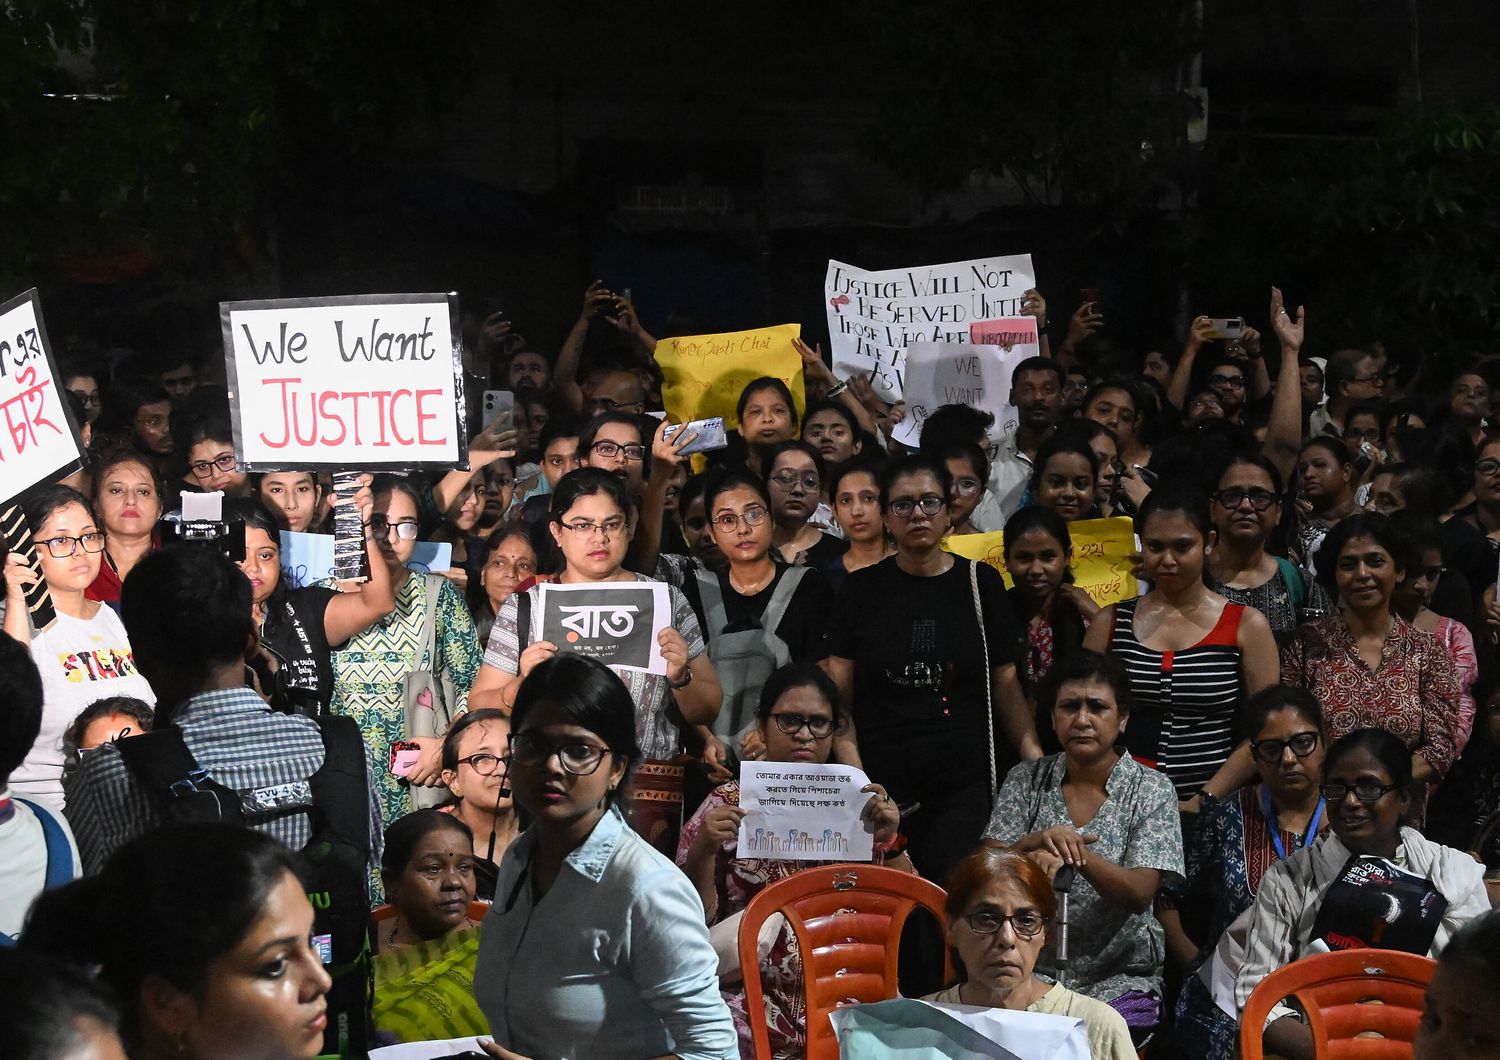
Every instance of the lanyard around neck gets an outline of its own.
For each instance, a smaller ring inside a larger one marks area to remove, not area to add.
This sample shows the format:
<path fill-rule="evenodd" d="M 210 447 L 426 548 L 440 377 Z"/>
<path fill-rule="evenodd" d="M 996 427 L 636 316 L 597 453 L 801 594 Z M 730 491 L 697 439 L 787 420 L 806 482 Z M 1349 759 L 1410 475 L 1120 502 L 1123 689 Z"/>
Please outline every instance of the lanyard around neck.
<path fill-rule="evenodd" d="M 1282 841 L 1276 815 L 1268 787 L 1262 783 L 1261 790 L 1262 803 L 1264 815 L 1270 827 L 1270 835 L 1278 860 L 1286 860 L 1288 856 Z M 1314 812 L 1310 819 L 1301 844 L 1297 849 L 1305 848 L 1315 837 L 1325 808 L 1325 800 L 1320 797 Z"/>

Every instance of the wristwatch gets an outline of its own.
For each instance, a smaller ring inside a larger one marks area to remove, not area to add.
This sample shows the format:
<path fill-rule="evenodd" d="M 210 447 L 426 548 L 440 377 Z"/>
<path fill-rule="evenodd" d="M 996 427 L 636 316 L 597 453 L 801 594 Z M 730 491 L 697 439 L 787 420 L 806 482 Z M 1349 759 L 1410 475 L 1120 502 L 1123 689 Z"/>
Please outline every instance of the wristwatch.
<path fill-rule="evenodd" d="M 688 686 L 693 681 L 693 673 L 689 667 L 685 673 L 684 679 L 679 682 L 671 682 L 669 679 L 669 687 L 674 690 L 679 690 Z"/>

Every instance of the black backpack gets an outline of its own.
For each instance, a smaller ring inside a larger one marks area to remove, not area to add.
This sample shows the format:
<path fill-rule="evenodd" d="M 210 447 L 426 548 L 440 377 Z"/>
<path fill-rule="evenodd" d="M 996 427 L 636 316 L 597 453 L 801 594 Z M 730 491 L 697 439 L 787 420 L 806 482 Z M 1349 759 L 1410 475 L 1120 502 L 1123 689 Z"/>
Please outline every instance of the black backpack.
<path fill-rule="evenodd" d="M 314 934 L 333 984 L 327 996 L 328 1021 L 322 1054 L 346 1057 L 365 1056 L 370 1042 L 371 957 L 368 940 L 369 904 L 370 814 L 365 742 L 353 718 L 327 715 L 316 718 L 325 749 L 325 763 L 310 779 L 312 832 L 302 852 L 309 899 L 315 909 Z M 197 763 L 176 726 L 168 727 L 115 742 L 125 762 L 143 783 L 166 823 L 220 822 L 248 827 L 237 792 L 216 782 Z"/>

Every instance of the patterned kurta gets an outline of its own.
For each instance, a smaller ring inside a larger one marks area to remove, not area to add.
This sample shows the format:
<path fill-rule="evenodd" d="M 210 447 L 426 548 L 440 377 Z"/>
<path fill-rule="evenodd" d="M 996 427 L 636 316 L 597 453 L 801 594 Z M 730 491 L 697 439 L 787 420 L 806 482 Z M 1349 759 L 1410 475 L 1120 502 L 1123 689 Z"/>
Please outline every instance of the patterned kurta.
<path fill-rule="evenodd" d="M 443 578 L 438 595 L 434 639 L 438 654 L 434 659 L 430 645 L 420 644 L 427 608 L 425 574 L 409 570 L 395 585 L 396 608 L 390 615 L 333 651 L 334 689 L 331 712 L 356 718 L 365 737 L 371 771 L 386 827 L 414 809 L 409 792 L 390 772 L 390 743 L 406 738 L 402 678 L 415 671 L 447 672 L 458 699 L 450 708 L 454 715 L 467 709 L 467 699 L 482 660 L 472 619 L 453 583 Z"/>
<path fill-rule="evenodd" d="M 1015 766 L 1006 777 L 985 835 L 1012 845 L 1026 835 L 1060 825 L 1100 837 L 1088 850 L 1125 868 L 1151 868 L 1161 872 L 1163 886 L 1178 882 L 1184 873 L 1182 840 L 1176 794 L 1166 776 L 1122 754 L 1106 782 L 1106 799 L 1090 822 L 1079 828 L 1072 822 L 1061 789 L 1066 767 L 1065 755 L 1059 754 Z M 1070 962 L 1067 971 L 1068 988 L 1105 1002 L 1135 990 L 1161 996 L 1165 946 L 1164 931 L 1150 910 L 1134 913 L 1105 901 L 1081 873 L 1072 887 L 1069 917 Z M 1056 980 L 1058 970 L 1050 964 L 1050 952 L 1043 952 L 1036 970 Z"/>
<path fill-rule="evenodd" d="M 1398 736 L 1414 754 L 1420 754 L 1441 776 L 1456 758 L 1455 728 L 1461 689 L 1448 654 L 1435 638 L 1393 615 L 1392 624 L 1383 645 L 1381 665 L 1373 673 L 1358 653 L 1356 640 L 1340 616 L 1301 625 L 1281 654 L 1281 683 L 1308 688 L 1323 706 L 1326 732 L 1330 742 L 1363 727 L 1379 728 Z"/>

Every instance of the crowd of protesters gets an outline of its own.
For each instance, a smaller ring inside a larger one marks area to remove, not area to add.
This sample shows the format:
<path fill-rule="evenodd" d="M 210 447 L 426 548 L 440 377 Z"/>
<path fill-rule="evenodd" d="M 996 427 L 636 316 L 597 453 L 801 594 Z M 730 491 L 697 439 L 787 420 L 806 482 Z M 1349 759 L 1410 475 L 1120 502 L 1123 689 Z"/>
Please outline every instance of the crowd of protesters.
<path fill-rule="evenodd" d="M 1415 1046 L 1419 1057 L 1500 1056 L 1492 999 L 1500 993 L 1500 698 L 1500 358 L 1473 354 L 1447 379 L 1416 357 L 1318 330 L 1273 289 L 1265 325 L 1217 340 L 1209 317 L 1193 319 L 1181 351 L 1112 334 L 1097 302 L 1052 321 L 1040 291 L 1026 293 L 1043 349 L 1014 368 L 1012 430 L 966 404 L 935 409 L 911 449 L 892 439 L 906 412 L 799 341 L 804 394 L 771 375 L 743 387 L 727 447 L 690 459 L 691 429 L 668 435 L 654 345 L 630 300 L 595 282 L 560 351 L 537 350 L 500 315 L 475 323 L 465 347 L 470 391 L 511 390 L 515 415 L 472 428 L 468 471 L 361 474 L 356 495 L 337 500 L 326 472 L 242 470 L 219 358 L 142 351 L 66 356 L 60 373 L 89 448 L 83 470 L 21 499 L 40 567 L 18 552 L 6 558 L 0 701 L 0 986 L 20 1007 L 9 1033 L 27 1056 L 289 1057 L 477 1035 L 495 1057 L 753 1057 L 752 1024 L 765 1023 L 777 1056 L 802 1055 L 808 1022 L 797 936 L 787 927 L 762 938 L 763 1011 L 747 1009 L 735 928 L 755 894 L 817 862 L 738 857 L 742 761 L 839 763 L 864 770 L 875 861 L 947 887 L 942 938 L 959 976 L 942 982 L 942 960 L 902 959 L 903 987 L 941 1001 L 1080 1018 L 1095 1058 L 1233 1056 L 1240 1010 L 1269 971 L 1324 948 L 1351 858 L 1385 858 L 1439 898 L 1441 914 L 1415 950 L 1442 958 Z M 667 583 L 662 673 L 614 669 L 543 638 L 540 584 Z M 1106 516 L 1133 519 L 1140 595 L 1098 602 L 1073 581 L 1073 532 Z M 330 532 L 340 504 L 356 509 L 365 529 L 365 578 L 302 584 L 283 566 L 283 533 Z M 191 493 L 223 493 L 223 539 L 181 542 L 168 519 Z M 1314 1055 L 1308 1022 L 1286 1005 L 1264 1027 L 1266 1045 L 1287 1058 Z M 952 536 L 996 532 L 1009 576 L 949 550 Z M 1063 965 L 1054 946 L 1060 891 L 1068 889 L 1074 958 Z M 25 597 L 44 582 L 57 620 L 36 630 Z M 419 542 L 449 544 L 449 569 L 413 566 Z"/>

